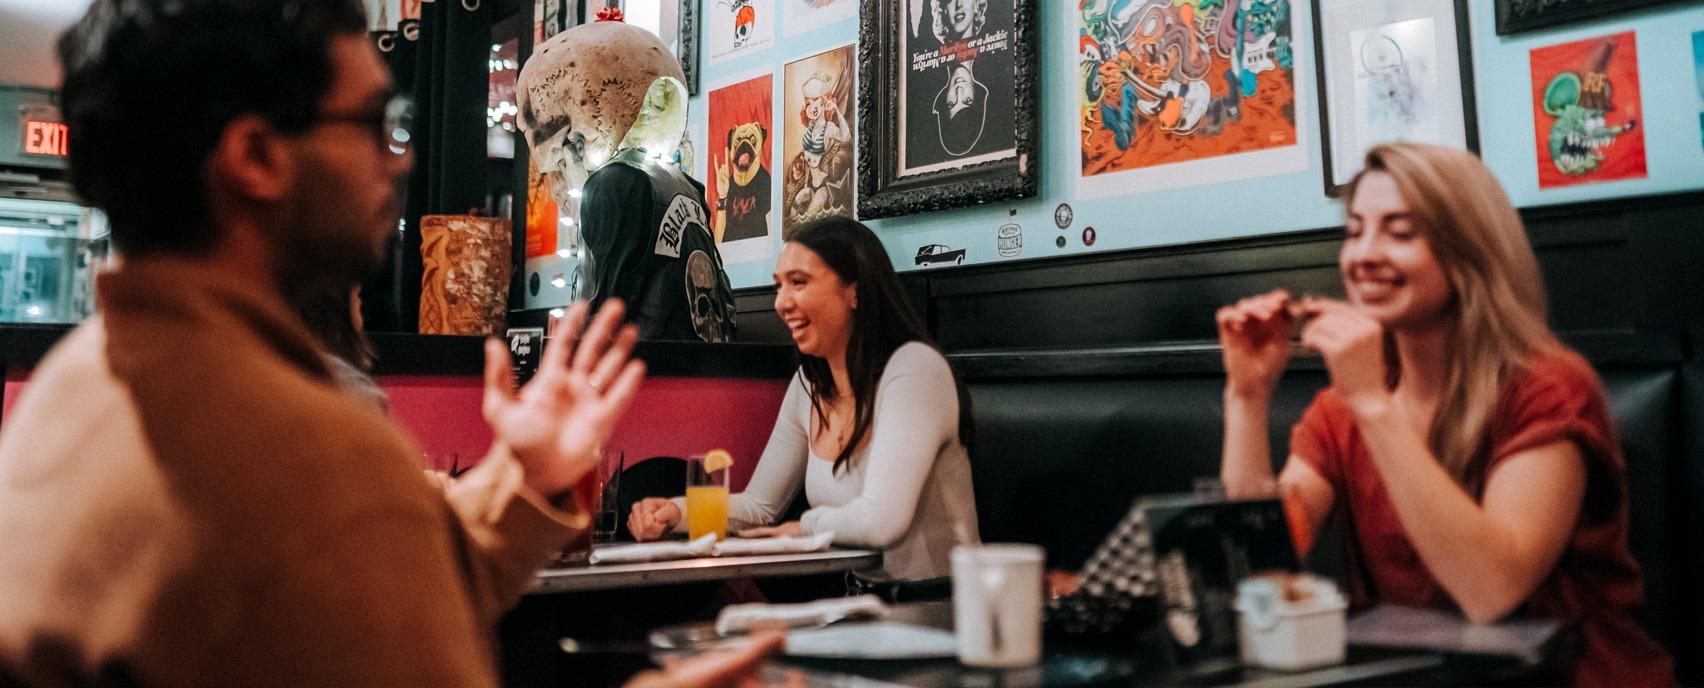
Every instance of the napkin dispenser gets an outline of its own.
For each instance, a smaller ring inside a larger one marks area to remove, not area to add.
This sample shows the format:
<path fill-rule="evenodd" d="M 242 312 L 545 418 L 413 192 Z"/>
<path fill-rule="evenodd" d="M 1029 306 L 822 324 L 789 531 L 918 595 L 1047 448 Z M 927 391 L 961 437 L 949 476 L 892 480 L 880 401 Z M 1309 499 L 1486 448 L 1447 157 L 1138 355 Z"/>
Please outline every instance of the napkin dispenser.
<path fill-rule="evenodd" d="M 1287 671 L 1293 671 L 1343 663 L 1346 650 L 1346 600 L 1330 580 L 1311 575 L 1257 575 L 1239 582 L 1235 605 L 1239 619 L 1239 640 L 1241 659 L 1246 664 Z"/>

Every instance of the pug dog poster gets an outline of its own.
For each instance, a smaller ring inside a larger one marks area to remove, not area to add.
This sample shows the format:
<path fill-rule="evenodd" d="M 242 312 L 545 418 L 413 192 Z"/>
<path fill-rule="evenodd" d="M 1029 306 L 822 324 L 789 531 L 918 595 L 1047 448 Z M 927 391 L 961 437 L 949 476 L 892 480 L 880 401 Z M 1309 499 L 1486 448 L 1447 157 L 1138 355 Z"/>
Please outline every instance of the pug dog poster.
<path fill-rule="evenodd" d="M 705 155 L 710 173 L 706 202 L 713 212 L 713 230 L 727 262 L 767 258 L 773 220 L 772 183 L 773 152 L 772 75 L 764 75 L 712 90 L 709 94 L 709 129 Z M 742 245 L 747 242 L 756 245 L 749 249 Z"/>

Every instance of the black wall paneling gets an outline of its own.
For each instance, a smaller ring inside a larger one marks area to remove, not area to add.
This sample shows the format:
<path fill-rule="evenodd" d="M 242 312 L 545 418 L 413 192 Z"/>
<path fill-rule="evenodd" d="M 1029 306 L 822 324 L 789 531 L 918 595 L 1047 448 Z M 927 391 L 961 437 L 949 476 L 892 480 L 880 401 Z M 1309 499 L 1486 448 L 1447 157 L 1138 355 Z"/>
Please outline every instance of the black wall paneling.
<path fill-rule="evenodd" d="M 1072 368 L 1090 371 L 1134 364 L 1092 363 L 1066 352 L 1122 358 L 1149 356 L 1139 368 L 1159 370 L 1178 365 L 1218 365 L 1213 313 L 1221 305 L 1280 286 L 1301 293 L 1342 295 L 1336 260 L 1341 227 L 1329 227 L 1288 233 L 1058 258 L 907 272 L 901 275 L 941 346 L 965 365 L 988 366 L 1011 373 L 1031 365 L 1038 372 L 1073 359 Z M 1521 211 L 1545 275 L 1553 325 L 1566 339 L 1604 350 L 1678 347 L 1679 334 L 1704 322 L 1704 192 L 1694 192 L 1532 208 Z M 785 331 L 769 308 L 774 289 L 765 287 L 739 290 L 741 341 L 789 342 Z M 1625 343 L 1655 337 L 1659 344 Z"/>
<path fill-rule="evenodd" d="M 735 293 L 734 306 L 738 340 L 743 342 L 792 343 L 786 327 L 774 313 L 775 292 L 773 288 L 763 288 L 759 290 L 742 290 Z"/>

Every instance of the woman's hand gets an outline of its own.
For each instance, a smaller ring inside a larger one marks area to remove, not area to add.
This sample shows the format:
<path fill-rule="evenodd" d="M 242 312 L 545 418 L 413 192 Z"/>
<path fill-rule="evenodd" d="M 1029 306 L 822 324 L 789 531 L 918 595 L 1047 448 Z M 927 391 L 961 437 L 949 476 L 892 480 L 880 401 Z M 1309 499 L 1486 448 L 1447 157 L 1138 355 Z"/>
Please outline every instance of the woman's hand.
<path fill-rule="evenodd" d="M 1333 387 L 1352 411 L 1363 417 L 1390 410 L 1392 394 L 1387 382 L 1387 369 L 1384 358 L 1384 330 L 1382 325 L 1345 302 L 1322 298 L 1309 298 L 1302 303 L 1302 311 L 1312 318 L 1301 334 L 1303 344 L 1322 353 L 1328 369 Z"/>
<path fill-rule="evenodd" d="M 799 521 L 789 521 L 772 527 L 762 527 L 746 529 L 738 532 L 738 536 L 744 538 L 756 538 L 790 536 L 801 536 L 801 525 Z"/>
<path fill-rule="evenodd" d="M 633 325 L 621 326 L 625 307 L 613 298 L 605 304 L 576 343 L 572 338 L 586 321 L 588 306 L 584 301 L 573 304 L 566 317 L 566 335 L 551 342 L 544 351 L 537 374 L 516 394 L 509 355 L 501 339 L 487 339 L 483 412 L 498 441 L 507 446 L 525 470 L 525 484 L 548 498 L 556 499 L 599 464 L 603 444 L 631 402 L 644 376 L 644 363 L 630 359 L 638 331 Z"/>
<path fill-rule="evenodd" d="M 644 542 L 660 539 L 678 525 L 682 517 L 681 511 L 671 500 L 660 498 L 647 498 L 633 504 L 628 521 L 628 529 L 636 541 Z"/>
<path fill-rule="evenodd" d="M 1235 304 L 1218 309 L 1216 318 L 1224 365 L 1227 373 L 1227 391 L 1237 396 L 1254 399 L 1269 398 L 1287 364 L 1290 354 L 1290 334 L 1294 322 L 1290 314 L 1291 295 L 1285 290 L 1275 290 L 1268 293 L 1243 299 Z"/>

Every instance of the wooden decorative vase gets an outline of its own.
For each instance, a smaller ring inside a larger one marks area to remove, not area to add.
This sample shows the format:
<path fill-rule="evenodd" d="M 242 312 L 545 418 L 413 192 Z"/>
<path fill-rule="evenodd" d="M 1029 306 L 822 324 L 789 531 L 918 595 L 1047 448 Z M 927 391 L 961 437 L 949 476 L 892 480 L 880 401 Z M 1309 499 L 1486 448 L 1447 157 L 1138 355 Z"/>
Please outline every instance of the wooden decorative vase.
<path fill-rule="evenodd" d="M 466 215 L 425 215 L 421 220 L 423 272 L 418 331 L 423 334 L 486 335 L 501 331 L 505 322 L 511 273 L 512 238 L 511 223 L 507 219 Z"/>

